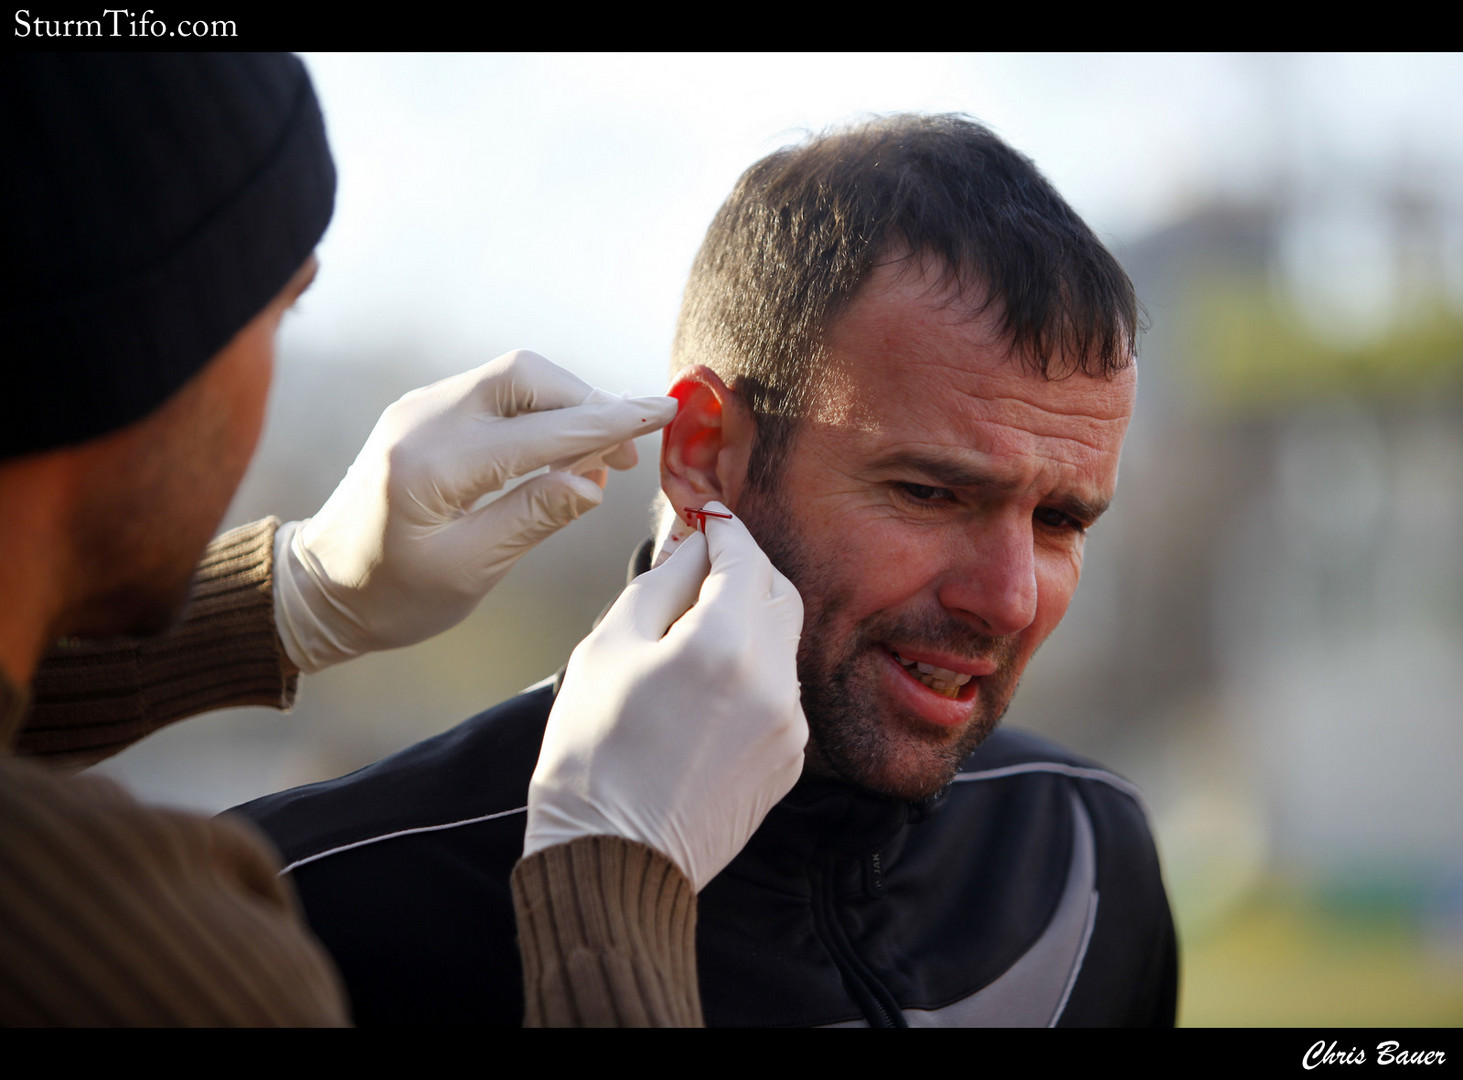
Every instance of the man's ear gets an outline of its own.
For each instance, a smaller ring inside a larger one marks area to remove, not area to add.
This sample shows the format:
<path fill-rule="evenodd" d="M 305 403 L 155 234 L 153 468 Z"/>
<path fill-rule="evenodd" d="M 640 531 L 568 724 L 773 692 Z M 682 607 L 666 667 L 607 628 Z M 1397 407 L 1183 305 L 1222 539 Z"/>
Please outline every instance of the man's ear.
<path fill-rule="evenodd" d="M 667 392 L 681 403 L 677 415 L 663 431 L 661 463 L 661 486 L 678 517 L 685 521 L 684 507 L 698 507 L 715 498 L 734 511 L 744 482 L 755 428 L 752 418 L 736 393 L 710 368 L 698 364 L 681 370 Z"/>

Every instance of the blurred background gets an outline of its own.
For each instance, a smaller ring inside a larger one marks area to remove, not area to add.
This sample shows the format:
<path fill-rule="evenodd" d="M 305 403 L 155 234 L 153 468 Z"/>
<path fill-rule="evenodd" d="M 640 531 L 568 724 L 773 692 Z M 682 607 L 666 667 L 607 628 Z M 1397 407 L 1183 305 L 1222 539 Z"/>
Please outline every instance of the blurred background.
<path fill-rule="evenodd" d="M 1086 573 L 1068 618 L 1035 661 L 1005 722 L 1048 734 L 1137 781 L 1148 794 L 1184 950 L 1180 1022 L 1189 1025 L 1458 1025 L 1463 1018 L 1463 231 L 1463 60 L 1457 55 L 309 55 L 341 176 L 335 219 L 320 248 L 321 275 L 284 327 L 272 410 L 259 455 L 226 523 L 309 516 L 329 495 L 384 407 L 406 390 L 526 346 L 612 391 L 661 392 L 682 282 L 707 223 L 743 168 L 800 135 L 873 112 L 968 112 L 1032 157 L 1131 271 L 1152 323 L 1140 349 L 1140 396 L 1116 504 L 1089 540 Z M 658 440 L 647 439 L 639 469 L 612 476 L 606 505 L 528 555 L 468 622 L 433 642 L 307 677 L 295 712 L 226 711 L 162 732 L 101 767 L 147 797 L 212 812 L 283 787 L 340 775 L 441 730 L 554 672 L 620 586 L 631 549 L 648 531 Z"/>

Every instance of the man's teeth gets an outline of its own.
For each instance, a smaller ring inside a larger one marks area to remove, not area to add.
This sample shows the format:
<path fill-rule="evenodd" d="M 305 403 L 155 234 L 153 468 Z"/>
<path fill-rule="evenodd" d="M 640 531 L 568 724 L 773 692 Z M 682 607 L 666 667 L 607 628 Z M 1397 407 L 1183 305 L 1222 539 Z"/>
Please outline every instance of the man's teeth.
<path fill-rule="evenodd" d="M 907 661 L 898 654 L 893 653 L 896 660 L 912 675 L 927 686 L 949 697 L 957 697 L 961 687 L 971 680 L 971 676 L 923 662 Z"/>

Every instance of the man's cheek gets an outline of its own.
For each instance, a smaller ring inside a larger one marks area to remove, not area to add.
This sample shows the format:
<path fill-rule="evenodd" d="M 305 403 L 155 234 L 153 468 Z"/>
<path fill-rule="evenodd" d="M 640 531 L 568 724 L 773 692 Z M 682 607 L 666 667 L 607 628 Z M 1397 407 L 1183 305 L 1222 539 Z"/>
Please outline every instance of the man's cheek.
<path fill-rule="evenodd" d="M 1036 619 L 1023 635 L 1023 654 L 1028 656 L 1054 631 L 1066 614 L 1075 592 L 1080 574 L 1080 559 L 1074 564 L 1069 563 L 1058 567 L 1056 572 L 1039 573 L 1037 581 L 1038 595 Z"/>

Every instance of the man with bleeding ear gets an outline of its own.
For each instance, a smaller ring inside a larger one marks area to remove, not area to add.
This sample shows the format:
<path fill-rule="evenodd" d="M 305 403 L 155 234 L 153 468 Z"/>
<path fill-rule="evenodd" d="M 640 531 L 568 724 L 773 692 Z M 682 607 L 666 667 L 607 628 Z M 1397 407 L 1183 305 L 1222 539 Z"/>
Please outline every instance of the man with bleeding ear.
<path fill-rule="evenodd" d="M 672 353 L 677 414 L 663 432 L 659 528 L 632 558 L 631 585 L 675 567 L 703 520 L 712 547 L 732 524 L 694 511 L 730 511 L 802 597 L 805 613 L 796 666 L 810 735 L 803 778 L 769 813 L 742 852 L 700 889 L 697 934 L 701 1002 L 708 1024 L 734 1026 L 1170 1026 L 1176 1015 L 1177 955 L 1173 925 L 1143 802 L 1133 785 L 1090 761 L 998 724 L 1032 655 L 1061 620 L 1077 586 L 1089 531 L 1111 503 L 1136 390 L 1137 302 L 1126 273 L 1033 165 L 980 124 L 959 116 L 894 116 L 814 137 L 752 165 L 716 216 L 691 272 Z M 527 788 L 549 712 L 596 697 L 604 654 L 590 636 L 559 677 L 404 753 L 344 779 L 246 805 L 292 861 L 309 920 L 339 963 L 364 1022 L 516 1022 L 525 1004 L 481 974 L 516 961 L 507 882 L 527 830 L 529 848 L 548 839 Z M 694 683 L 645 691 L 688 723 L 735 726 L 751 721 L 747 706 Z M 714 673 L 734 685 L 758 686 L 766 673 L 746 657 L 734 618 Z M 516 761 L 517 781 L 469 786 L 453 779 L 490 752 Z M 695 783 L 696 777 L 645 776 L 654 786 Z M 725 770 L 749 767 L 744 757 L 728 754 Z M 529 981 L 528 1015 L 541 1010 Z"/>

